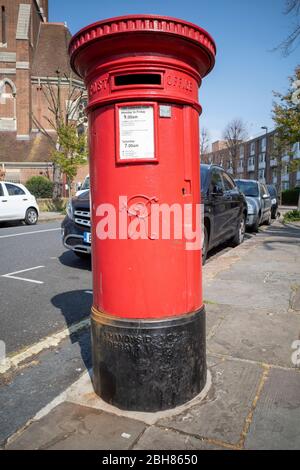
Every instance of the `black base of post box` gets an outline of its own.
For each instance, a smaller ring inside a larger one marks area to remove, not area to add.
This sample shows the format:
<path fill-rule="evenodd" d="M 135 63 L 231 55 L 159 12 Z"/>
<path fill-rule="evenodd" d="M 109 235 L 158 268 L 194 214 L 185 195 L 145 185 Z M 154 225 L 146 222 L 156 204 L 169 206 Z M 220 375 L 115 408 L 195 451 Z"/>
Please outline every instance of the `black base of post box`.
<path fill-rule="evenodd" d="M 126 320 L 109 316 L 92 309 L 93 382 L 95 391 L 103 400 L 121 409 L 130 411 L 155 412 L 174 408 L 191 400 L 202 391 L 206 383 L 207 370 L 206 365 L 205 310 L 203 306 L 199 311 L 172 319 L 156 321 L 134 320 Z"/>

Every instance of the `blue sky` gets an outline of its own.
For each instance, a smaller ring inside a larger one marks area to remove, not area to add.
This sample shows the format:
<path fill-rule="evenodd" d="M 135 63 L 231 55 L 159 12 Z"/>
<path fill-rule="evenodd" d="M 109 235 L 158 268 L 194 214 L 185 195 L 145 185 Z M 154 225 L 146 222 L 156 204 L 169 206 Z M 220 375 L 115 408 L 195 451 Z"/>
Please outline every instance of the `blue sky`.
<path fill-rule="evenodd" d="M 50 12 L 50 21 L 66 21 L 72 33 L 93 22 L 115 16 L 138 13 L 152 13 L 173 16 L 193 22 L 204 28 L 214 37 L 218 49 L 215 69 L 204 81 L 200 91 L 200 101 L 203 107 L 201 122 L 210 132 L 212 141 L 222 137 L 222 132 L 227 123 L 233 118 L 240 117 L 247 123 L 249 137 L 263 132 L 260 128 L 265 125 L 272 129 L 271 111 L 273 98 L 272 91 L 285 91 L 288 85 L 287 77 L 291 75 L 296 65 L 300 63 L 300 47 L 287 58 L 282 57 L 279 51 L 271 52 L 288 34 L 293 20 L 283 14 L 285 0 L 130 0 L 113 0 L 109 1 L 93 0 L 49 0 Z"/>

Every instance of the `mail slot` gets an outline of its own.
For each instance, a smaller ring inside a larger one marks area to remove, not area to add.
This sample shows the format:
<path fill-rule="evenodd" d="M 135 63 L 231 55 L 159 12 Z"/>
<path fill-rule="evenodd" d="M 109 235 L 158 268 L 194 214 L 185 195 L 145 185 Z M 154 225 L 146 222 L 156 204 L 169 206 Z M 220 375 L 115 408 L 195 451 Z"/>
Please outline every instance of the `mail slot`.
<path fill-rule="evenodd" d="M 174 18 L 144 15 L 134 15 L 101 21 L 85 28 L 73 37 L 70 46 L 71 65 L 74 71 L 84 79 L 88 92 L 91 197 L 92 205 L 92 254 L 94 295 L 92 313 L 93 381 L 96 393 L 111 404 L 128 410 L 155 411 L 172 408 L 194 398 L 204 387 L 206 382 L 205 317 L 202 294 L 202 287 L 199 161 L 199 115 L 202 110 L 197 96 L 202 79 L 212 70 L 215 60 L 215 43 L 208 33 L 196 25 Z"/>

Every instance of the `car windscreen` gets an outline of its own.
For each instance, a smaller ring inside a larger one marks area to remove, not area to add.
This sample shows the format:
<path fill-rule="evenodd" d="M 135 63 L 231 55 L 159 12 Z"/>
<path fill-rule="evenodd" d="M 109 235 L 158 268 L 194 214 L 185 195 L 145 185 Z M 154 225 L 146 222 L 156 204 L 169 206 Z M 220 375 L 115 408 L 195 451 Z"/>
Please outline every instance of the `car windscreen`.
<path fill-rule="evenodd" d="M 259 195 L 258 185 L 256 182 L 250 181 L 244 181 L 236 180 L 236 183 L 239 189 L 245 196 L 252 197 L 258 197 Z"/>
<path fill-rule="evenodd" d="M 87 176 L 81 188 L 81 190 L 89 190 L 90 188 L 90 178 L 88 177 Z"/>
<path fill-rule="evenodd" d="M 201 192 L 205 192 L 207 189 L 208 183 L 208 179 L 209 171 L 208 167 L 202 165 L 200 166 L 201 178 Z"/>

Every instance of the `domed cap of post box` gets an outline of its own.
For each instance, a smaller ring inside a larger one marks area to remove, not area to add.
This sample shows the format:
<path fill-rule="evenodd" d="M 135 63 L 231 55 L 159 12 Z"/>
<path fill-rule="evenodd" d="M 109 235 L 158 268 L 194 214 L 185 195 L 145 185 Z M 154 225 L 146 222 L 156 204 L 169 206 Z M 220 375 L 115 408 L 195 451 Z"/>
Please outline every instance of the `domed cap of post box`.
<path fill-rule="evenodd" d="M 169 56 L 188 63 L 202 78 L 211 71 L 215 63 L 216 47 L 213 39 L 205 30 L 194 24 L 176 18 L 153 15 L 128 15 L 97 22 L 82 29 L 72 38 L 69 48 L 72 69 L 84 79 L 96 67 L 115 57 L 128 57 L 141 55 L 158 56 Z"/>

